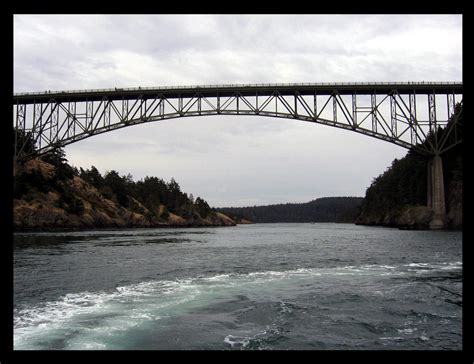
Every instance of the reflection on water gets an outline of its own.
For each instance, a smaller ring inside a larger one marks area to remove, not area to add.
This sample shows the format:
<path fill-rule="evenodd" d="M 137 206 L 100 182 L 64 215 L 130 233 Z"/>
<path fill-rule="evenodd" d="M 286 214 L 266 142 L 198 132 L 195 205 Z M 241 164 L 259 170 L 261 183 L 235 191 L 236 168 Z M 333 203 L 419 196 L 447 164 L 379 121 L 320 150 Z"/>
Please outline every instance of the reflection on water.
<path fill-rule="evenodd" d="M 65 244 L 69 245 L 77 243 L 93 243 L 99 246 L 115 246 L 119 245 L 130 246 L 145 244 L 177 244 L 194 242 L 197 243 L 206 243 L 206 240 L 193 239 L 182 236 L 207 235 L 215 233 L 211 230 L 197 231 L 189 232 L 185 231 L 140 231 L 126 232 L 119 230 L 117 231 L 106 231 L 59 233 L 42 233 L 38 234 L 32 233 L 21 233 L 15 234 L 14 245 L 17 250 L 30 248 L 37 249 L 45 248 L 48 249 L 63 249 Z"/>

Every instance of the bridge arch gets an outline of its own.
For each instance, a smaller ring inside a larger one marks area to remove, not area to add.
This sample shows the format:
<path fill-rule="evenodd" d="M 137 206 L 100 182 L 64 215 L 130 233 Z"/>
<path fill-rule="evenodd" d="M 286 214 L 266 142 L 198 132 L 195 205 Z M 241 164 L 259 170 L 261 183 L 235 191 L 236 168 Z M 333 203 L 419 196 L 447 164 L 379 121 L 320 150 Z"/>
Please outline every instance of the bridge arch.
<path fill-rule="evenodd" d="M 214 116 L 234 116 L 237 114 L 221 112 L 223 113 L 208 113 L 200 115 L 189 115 L 167 116 L 163 118 L 152 120 L 137 119 L 124 123 L 118 123 L 111 128 L 107 127 L 99 127 L 90 132 L 84 132 L 79 134 L 75 137 L 66 139 L 60 142 L 45 146 L 35 153 L 34 156 L 39 156 L 47 153 L 54 149 L 64 147 L 71 144 L 99 135 L 109 132 L 135 126 L 168 120 L 187 118 L 194 118 Z M 355 132 L 364 135 L 368 135 L 379 140 L 383 140 L 407 149 L 411 149 L 412 145 L 405 141 L 390 138 L 383 134 L 379 133 L 373 133 L 369 130 L 362 130 L 361 128 L 353 129 L 341 123 L 334 123 L 329 120 L 311 120 L 305 117 L 290 117 L 286 115 L 271 115 L 263 113 L 257 114 L 238 114 L 242 116 L 262 117 L 270 119 L 280 119 L 300 121 L 338 128 L 339 129 Z M 420 152 L 427 153 L 425 149 L 420 149 Z"/>

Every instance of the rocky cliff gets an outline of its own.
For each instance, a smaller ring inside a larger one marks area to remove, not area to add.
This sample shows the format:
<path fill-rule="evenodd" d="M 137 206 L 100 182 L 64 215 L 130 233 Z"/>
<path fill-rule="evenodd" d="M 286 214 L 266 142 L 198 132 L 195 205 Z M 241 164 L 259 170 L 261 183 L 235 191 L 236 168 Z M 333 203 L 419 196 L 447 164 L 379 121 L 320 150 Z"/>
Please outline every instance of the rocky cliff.
<path fill-rule="evenodd" d="M 128 207 L 121 206 L 118 202 L 106 197 L 96 188 L 76 175 L 70 176 L 72 178 L 62 178 L 58 183 L 58 170 L 52 165 L 39 159 L 35 159 L 17 167 L 15 179 L 16 186 L 13 215 L 14 229 L 18 231 L 35 230 L 80 229 L 137 227 L 178 227 L 201 226 L 229 226 L 236 225 L 235 221 L 222 213 L 211 211 L 204 217 L 197 212 L 193 212 L 184 217 L 168 211 L 164 205 L 158 204 L 151 210 L 134 198 L 128 195 Z"/>

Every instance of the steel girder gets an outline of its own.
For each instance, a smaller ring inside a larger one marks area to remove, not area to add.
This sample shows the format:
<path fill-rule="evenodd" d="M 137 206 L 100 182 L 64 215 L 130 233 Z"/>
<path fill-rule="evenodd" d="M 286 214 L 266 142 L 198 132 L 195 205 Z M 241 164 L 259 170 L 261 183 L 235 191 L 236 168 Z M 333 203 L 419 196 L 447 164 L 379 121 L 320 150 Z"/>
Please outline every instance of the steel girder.
<path fill-rule="evenodd" d="M 32 136 L 36 149 L 35 155 L 24 153 L 24 138 L 17 138 L 15 133 L 15 157 L 21 155 L 26 158 L 46 153 L 57 147 L 62 147 L 94 135 L 133 125 L 173 118 L 212 115 L 253 115 L 300 120 L 349 130 L 390 142 L 405 148 L 412 148 L 427 155 L 439 155 L 462 142 L 460 120 L 455 111 L 456 104 L 462 103 L 462 84 L 428 84 L 419 85 L 412 83 L 404 86 L 383 84 L 379 87 L 366 84 L 350 84 L 352 88 L 316 84 L 312 87 L 308 84 L 294 85 L 290 88 L 276 85 L 220 87 L 201 87 L 178 89 L 131 89 L 99 90 L 14 95 L 14 128 Z M 439 129 L 444 129 L 444 133 L 435 133 Z"/>

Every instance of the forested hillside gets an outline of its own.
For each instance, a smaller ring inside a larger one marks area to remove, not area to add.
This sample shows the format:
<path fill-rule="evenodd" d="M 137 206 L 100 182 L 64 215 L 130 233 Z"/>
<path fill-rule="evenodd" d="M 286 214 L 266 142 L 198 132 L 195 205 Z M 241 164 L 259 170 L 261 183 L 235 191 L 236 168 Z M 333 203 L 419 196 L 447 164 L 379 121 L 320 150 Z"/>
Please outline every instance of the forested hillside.
<path fill-rule="evenodd" d="M 108 171 L 103 175 L 93 166 L 89 169 L 78 169 L 69 165 L 61 148 L 60 148 L 40 158 L 17 163 L 15 167 L 14 186 L 14 229 L 19 230 L 78 228 L 146 227 L 171 226 L 212 226 L 235 225 L 234 221 L 223 214 L 213 211 L 204 199 L 185 193 L 174 179 L 167 182 L 157 177 L 147 177 L 135 182 L 131 175 L 121 175 L 115 170 Z"/>
<path fill-rule="evenodd" d="M 269 205 L 265 206 L 241 207 L 229 207 L 216 209 L 234 218 L 243 217 L 257 223 L 292 222 L 354 222 L 358 213 L 358 209 L 363 199 L 359 197 L 327 197 L 318 199 L 305 203 L 293 203 Z"/>
<path fill-rule="evenodd" d="M 422 155 L 413 150 L 409 150 L 406 156 L 400 160 L 395 159 L 387 170 L 373 180 L 371 186 L 367 189 L 365 197 L 361 207 L 361 212 L 356 222 L 362 224 L 405 227 L 410 228 L 428 228 L 432 212 L 427 206 L 427 163 L 433 157 Z M 462 145 L 460 144 L 442 154 L 444 180 L 448 227 L 458 229 L 462 227 L 462 184 L 463 168 Z M 462 123 L 462 105 L 457 105 L 456 110 L 459 122 Z M 438 133 L 444 133 L 441 128 Z M 459 134 L 462 129 L 458 129 Z"/>

